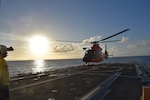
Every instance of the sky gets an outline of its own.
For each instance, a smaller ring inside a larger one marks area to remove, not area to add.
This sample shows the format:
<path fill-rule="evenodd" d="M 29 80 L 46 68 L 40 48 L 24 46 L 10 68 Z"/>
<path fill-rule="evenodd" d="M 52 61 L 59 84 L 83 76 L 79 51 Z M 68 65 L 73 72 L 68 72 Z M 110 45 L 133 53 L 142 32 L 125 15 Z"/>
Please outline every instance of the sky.
<path fill-rule="evenodd" d="M 8 55 L 7 60 L 23 60 L 46 59 L 66 59 L 83 58 L 85 51 L 81 48 L 86 47 L 91 47 L 91 44 L 85 44 L 81 42 L 86 41 L 100 40 L 107 37 L 126 29 L 130 29 L 130 30 L 108 40 L 121 40 L 121 42 L 115 42 L 107 43 L 108 53 L 114 57 L 127 56 L 133 56 L 150 55 L 150 39 L 149 41 L 150 33 L 150 11 L 149 13 L 150 5 L 150 1 L 148 0 L 93 0 L 1 0 L 0 9 L 0 45 L 12 46 L 15 50 L 13 52 L 9 52 Z M 104 43 L 100 43 L 100 46 L 104 49 Z M 59 41 L 58 40 L 71 41 L 73 42 L 67 42 Z"/>

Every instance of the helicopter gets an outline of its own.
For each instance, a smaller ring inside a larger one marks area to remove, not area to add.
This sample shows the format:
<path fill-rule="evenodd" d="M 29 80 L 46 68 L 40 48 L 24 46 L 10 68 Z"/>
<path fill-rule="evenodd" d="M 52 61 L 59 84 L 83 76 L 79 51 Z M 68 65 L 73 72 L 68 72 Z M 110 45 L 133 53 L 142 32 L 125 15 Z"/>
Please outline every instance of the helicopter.
<path fill-rule="evenodd" d="M 98 41 L 95 41 L 91 42 L 92 46 L 90 49 L 85 47 L 82 49 L 85 50 L 85 54 L 82 60 L 83 62 L 88 63 L 92 62 L 97 63 L 103 61 L 104 59 L 108 59 L 109 55 L 108 56 L 107 46 L 105 43 L 105 50 L 106 51 L 102 52 L 102 49 L 99 45 L 99 43 L 112 42 L 116 42 L 121 40 L 106 41 L 105 40 L 109 39 L 115 36 L 123 33 L 131 29 L 126 29 L 122 31 L 110 36 L 105 38 Z"/>

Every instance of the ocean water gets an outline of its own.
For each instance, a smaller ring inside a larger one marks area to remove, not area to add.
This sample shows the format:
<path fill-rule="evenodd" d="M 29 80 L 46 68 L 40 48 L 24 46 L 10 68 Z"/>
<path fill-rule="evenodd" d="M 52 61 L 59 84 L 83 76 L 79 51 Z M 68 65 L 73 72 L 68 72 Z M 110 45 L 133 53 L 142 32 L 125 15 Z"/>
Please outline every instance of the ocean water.
<path fill-rule="evenodd" d="M 25 73 L 23 74 L 30 73 L 35 73 L 39 72 L 50 71 L 58 69 L 60 69 L 68 67 L 73 67 L 85 65 L 85 63 L 80 59 L 66 59 L 62 60 L 37 60 L 21 61 L 7 61 L 8 66 L 10 74 L 10 77 L 17 76 L 19 74 Z M 146 65 L 150 65 L 150 56 L 136 56 L 132 57 L 113 57 L 106 60 L 104 60 L 104 62 L 97 63 L 97 64 L 104 63 L 132 63 Z"/>

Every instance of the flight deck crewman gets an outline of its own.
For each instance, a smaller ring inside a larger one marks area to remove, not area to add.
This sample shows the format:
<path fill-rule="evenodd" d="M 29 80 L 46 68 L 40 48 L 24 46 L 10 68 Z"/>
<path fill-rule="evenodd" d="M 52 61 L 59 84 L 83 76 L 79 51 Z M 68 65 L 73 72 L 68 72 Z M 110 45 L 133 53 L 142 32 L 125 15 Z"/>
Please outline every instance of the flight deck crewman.
<path fill-rule="evenodd" d="M 9 76 L 8 67 L 4 58 L 7 57 L 7 51 L 13 51 L 13 48 L 11 47 L 7 48 L 6 46 L 2 45 L 0 45 L 0 100 L 9 100 L 9 86 L 8 88 L 9 84 Z"/>

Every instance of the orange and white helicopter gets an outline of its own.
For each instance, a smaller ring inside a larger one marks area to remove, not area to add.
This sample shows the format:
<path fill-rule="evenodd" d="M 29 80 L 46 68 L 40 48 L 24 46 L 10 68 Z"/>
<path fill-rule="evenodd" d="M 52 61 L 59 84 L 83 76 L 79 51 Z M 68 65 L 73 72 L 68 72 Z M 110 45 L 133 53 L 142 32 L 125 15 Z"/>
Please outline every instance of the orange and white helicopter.
<path fill-rule="evenodd" d="M 108 55 L 109 57 L 107 49 L 107 45 L 105 43 L 105 51 L 103 54 L 102 49 L 99 45 L 99 43 L 112 42 L 116 42 L 121 40 L 106 41 L 104 41 L 115 36 L 123 33 L 129 30 L 130 29 L 126 29 L 122 31 L 108 37 L 100 40 L 98 41 L 94 41 L 90 43 L 93 44 L 91 48 L 90 49 L 88 48 L 83 48 L 83 50 L 87 50 L 85 52 L 85 54 L 82 60 L 82 61 L 86 63 L 93 62 L 100 62 L 104 60 L 104 59 L 108 59 Z"/>

